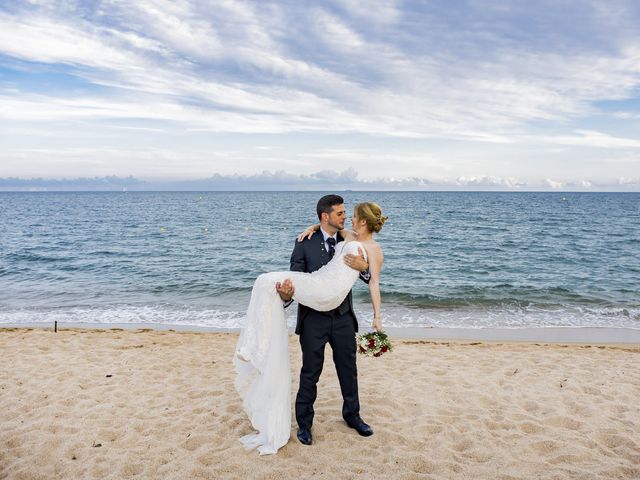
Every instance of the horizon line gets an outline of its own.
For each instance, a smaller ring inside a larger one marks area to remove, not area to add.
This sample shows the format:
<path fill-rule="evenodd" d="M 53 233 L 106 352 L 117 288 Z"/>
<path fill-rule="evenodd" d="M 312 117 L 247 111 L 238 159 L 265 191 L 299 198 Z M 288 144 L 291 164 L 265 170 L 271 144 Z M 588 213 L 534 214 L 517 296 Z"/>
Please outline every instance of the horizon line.
<path fill-rule="evenodd" d="M 557 194 L 570 193 L 586 194 L 603 193 L 610 193 L 633 194 L 640 193 L 640 190 L 507 190 L 503 189 L 499 190 L 492 189 L 474 190 L 468 190 L 464 189 L 456 190 L 430 190 L 420 189 L 412 190 L 408 189 L 402 190 L 386 190 L 332 189 L 307 189 L 303 190 L 285 189 L 259 190 L 260 189 L 229 190 L 225 189 L 211 190 L 158 190 L 128 189 L 124 191 L 117 189 L 88 189 L 66 190 L 32 189 L 4 189 L 0 188 L 0 193 L 34 193 L 38 194 L 43 193 L 122 193 L 126 194 L 131 193 L 305 193 L 324 192 L 329 191 L 343 193 L 457 193 L 549 193 Z"/>

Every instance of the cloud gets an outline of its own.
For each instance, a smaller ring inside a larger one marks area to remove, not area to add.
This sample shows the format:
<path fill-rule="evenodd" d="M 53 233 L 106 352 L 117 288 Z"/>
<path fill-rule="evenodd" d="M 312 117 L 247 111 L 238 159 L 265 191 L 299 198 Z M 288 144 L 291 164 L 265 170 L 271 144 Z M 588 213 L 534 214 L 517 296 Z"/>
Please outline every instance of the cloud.
<path fill-rule="evenodd" d="M 388 25 L 396 22 L 401 17 L 400 2 L 393 0 L 333 0 L 332 3 L 348 12 L 354 18 L 371 22 L 375 24 Z"/>
<path fill-rule="evenodd" d="M 620 177 L 618 180 L 618 185 L 624 186 L 635 187 L 640 187 L 640 177 L 631 178 L 625 177 Z"/>
<path fill-rule="evenodd" d="M 114 70 L 142 66 L 143 59 L 134 55 L 121 44 L 109 44 L 109 30 L 96 25 L 92 25 L 82 21 L 71 24 L 59 19 L 38 15 L 15 16 L 0 12 L 0 50 L 3 54 L 27 61 L 54 64 L 66 64 L 72 66 Z M 119 38 L 127 38 L 125 34 L 119 33 Z"/>
<path fill-rule="evenodd" d="M 575 135 L 565 136 L 556 136 L 540 138 L 537 139 L 548 143 L 586 147 L 613 149 L 627 149 L 631 148 L 633 149 L 640 148 L 640 140 L 636 139 L 618 137 L 606 134 L 601 132 L 588 130 L 576 130 Z"/>
<path fill-rule="evenodd" d="M 25 179 L 23 178 L 0 178 L 0 190 L 34 191 L 66 191 L 64 190 L 100 191 L 104 190 L 111 191 L 134 186 L 140 188 L 146 183 L 133 177 L 127 177 L 107 176 L 105 177 L 58 179 L 36 178 Z"/>
<path fill-rule="evenodd" d="M 571 57 L 537 44 L 538 49 L 509 40 L 510 31 L 487 35 L 476 29 L 456 32 L 458 43 L 486 47 L 481 58 L 442 44 L 448 37 L 440 39 L 422 30 L 421 25 L 442 22 L 441 12 L 419 11 L 400 13 L 400 3 L 385 1 L 376 3 L 352 1 L 336 2 L 337 13 L 325 8 L 306 10 L 301 7 L 225 1 L 208 8 L 203 2 L 175 2 L 151 0 L 143 2 L 115 2 L 103 4 L 98 14 L 81 13 L 80 3 L 73 11 L 76 15 L 57 16 L 55 10 L 32 8 L 0 13 L 0 53 L 25 61 L 68 65 L 71 74 L 111 89 L 107 101 L 130 103 L 130 95 L 140 95 L 140 104 L 156 103 L 174 106 L 162 109 L 162 119 L 221 132 L 356 132 L 405 138 L 445 138 L 496 143 L 508 142 L 511 133 L 529 121 L 571 119 L 595 111 L 594 102 L 604 99 L 620 99 L 632 96 L 640 82 L 639 47 L 631 44 L 618 45 L 605 55 L 598 49 L 587 49 Z M 321 42 L 298 52 L 291 47 L 294 36 L 307 25 L 313 25 L 327 47 L 340 50 L 334 62 L 328 61 Z M 388 36 L 366 26 L 361 19 L 384 18 Z M 66 91 L 62 97 L 42 98 L 41 104 L 54 103 L 70 98 Z M 426 46 L 413 46 L 425 34 Z M 470 13 L 477 7 L 469 2 Z M 33 122 L 40 119 L 34 111 Z"/>
<path fill-rule="evenodd" d="M 342 22 L 340 18 L 331 14 L 323 9 L 318 8 L 316 11 L 316 18 L 317 20 L 316 31 L 323 41 L 331 47 L 344 53 L 346 52 L 351 53 L 364 47 L 365 43 L 359 34 L 346 24 Z"/>
<path fill-rule="evenodd" d="M 619 186 L 624 190 L 632 190 L 640 185 L 640 178 L 620 178 L 605 182 L 593 182 L 585 180 L 563 182 L 549 179 L 536 183 L 527 183 L 514 178 L 490 177 L 476 177 L 439 180 L 422 177 L 381 177 L 373 179 L 359 179 L 356 169 L 347 169 L 342 171 L 324 170 L 308 174 L 297 174 L 281 170 L 267 170 L 254 174 L 223 174 L 217 173 L 207 178 L 179 181 L 143 181 L 132 176 L 126 177 L 111 176 L 87 178 L 33 178 L 29 179 L 12 177 L 0 179 L 0 190 L 32 191 L 37 190 L 104 190 L 119 191 L 124 188 L 130 191 L 150 191 L 263 190 L 331 190 L 386 191 L 390 190 L 427 191 L 457 190 L 466 191 L 543 191 L 547 190 L 582 191 L 616 190 Z"/>
<path fill-rule="evenodd" d="M 161 0 L 92 2 L 73 0 L 66 2 L 10 2 L 0 8 L 0 125 L 3 131 L 30 131 L 29 135 L 8 138 L 13 152 L 23 149 L 24 169 L 38 174 L 47 160 L 33 149 L 64 150 L 107 138 L 116 150 L 144 151 L 150 140 L 143 134 L 164 131 L 175 140 L 161 157 L 157 170 L 165 172 L 179 168 L 192 178 L 204 176 L 204 154 L 191 155 L 192 141 L 201 142 L 192 149 L 215 148 L 217 138 L 240 135 L 234 166 L 241 172 L 254 172 L 261 161 L 272 171 L 302 163 L 308 176 L 325 168 L 318 145 L 338 152 L 347 139 L 351 153 L 357 139 L 364 147 L 338 165 L 358 168 L 362 181 L 377 177 L 404 179 L 397 186 L 447 184 L 454 188 L 520 188 L 526 167 L 505 171 L 496 165 L 529 161 L 552 152 L 557 166 L 542 166 L 526 175 L 526 184 L 549 177 L 562 184 L 574 181 L 566 172 L 588 151 L 593 170 L 583 173 L 592 183 L 611 175 L 633 178 L 634 158 L 618 162 L 619 155 L 640 145 L 633 135 L 640 81 L 640 47 L 636 39 L 640 9 L 631 2 L 604 8 L 595 1 L 582 5 L 544 0 L 532 3 L 501 4 L 462 0 L 454 5 L 432 2 L 333 0 L 310 7 L 298 2 L 248 1 Z M 134 156 L 130 163 L 141 162 L 133 173 L 116 157 L 119 175 L 143 172 L 144 155 Z M 278 145 L 277 155 L 254 160 L 258 144 Z M 5 150 L 0 175 L 15 175 L 15 161 L 8 171 Z M 377 168 L 361 170 L 367 155 L 372 156 Z M 58 131 L 68 144 L 55 140 L 51 132 Z M 81 140 L 71 139 L 64 130 L 73 130 Z M 98 151 L 93 161 L 109 163 Z M 615 113 L 605 105 L 615 100 Z M 107 173 L 81 170 L 86 175 Z M 620 117 L 630 123 L 620 128 Z M 550 152 L 549 145 L 564 147 Z"/>
<path fill-rule="evenodd" d="M 556 181 L 548 178 L 544 180 L 544 184 L 549 187 L 553 189 L 560 189 L 564 186 L 562 182 Z"/>
<path fill-rule="evenodd" d="M 515 189 L 527 186 L 526 183 L 518 181 L 518 180 L 512 177 L 506 178 L 491 176 L 483 176 L 481 177 L 460 177 L 456 179 L 456 184 L 461 186 L 470 187 L 476 187 L 480 188 L 491 187 L 495 188 L 498 187 L 503 187 L 507 189 Z"/>

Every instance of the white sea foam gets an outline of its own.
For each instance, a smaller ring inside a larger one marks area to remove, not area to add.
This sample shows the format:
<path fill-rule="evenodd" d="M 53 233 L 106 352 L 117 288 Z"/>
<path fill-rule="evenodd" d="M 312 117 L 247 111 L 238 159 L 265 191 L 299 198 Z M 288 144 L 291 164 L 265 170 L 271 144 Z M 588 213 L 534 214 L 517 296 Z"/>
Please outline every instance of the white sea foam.
<path fill-rule="evenodd" d="M 120 306 L 109 308 L 76 308 L 47 310 L 43 309 L 20 309 L 4 311 L 0 311 L 0 324 L 44 324 L 56 322 L 60 324 L 98 324 L 102 325 L 117 324 L 137 324 L 153 326 L 158 325 L 177 325 L 203 327 L 212 327 L 224 329 L 233 329 L 241 326 L 245 317 L 244 312 L 225 311 L 209 309 L 199 309 L 187 308 L 183 309 L 149 305 L 150 306 Z"/>
<path fill-rule="evenodd" d="M 557 327 L 602 327 L 625 328 L 640 328 L 640 309 L 596 309 L 580 307 L 570 308 L 545 309 L 533 307 L 521 308 L 487 308 L 419 309 L 396 305 L 383 306 L 382 316 L 384 324 L 394 327 L 430 327 L 453 328 L 534 328 Z M 369 309 L 364 305 L 356 310 L 361 324 L 365 323 L 365 319 L 372 318 Z"/>
<path fill-rule="evenodd" d="M 591 327 L 640 328 L 640 310 L 570 308 L 550 310 L 532 308 L 508 309 L 419 309 L 396 305 L 383 305 L 383 324 L 388 327 L 497 328 Z M 185 326 L 224 329 L 237 329 L 243 326 L 245 318 L 245 310 L 195 308 L 190 306 L 163 305 L 122 305 L 109 307 L 38 309 L 12 309 L 0 311 L 0 325 L 52 324 L 56 321 L 61 324 L 125 325 L 129 324 L 154 326 L 165 325 Z M 355 303 L 355 311 L 362 329 L 367 329 L 371 323 L 372 313 L 370 303 Z M 288 327 L 293 328 L 296 318 L 296 307 L 292 306 L 286 310 Z"/>

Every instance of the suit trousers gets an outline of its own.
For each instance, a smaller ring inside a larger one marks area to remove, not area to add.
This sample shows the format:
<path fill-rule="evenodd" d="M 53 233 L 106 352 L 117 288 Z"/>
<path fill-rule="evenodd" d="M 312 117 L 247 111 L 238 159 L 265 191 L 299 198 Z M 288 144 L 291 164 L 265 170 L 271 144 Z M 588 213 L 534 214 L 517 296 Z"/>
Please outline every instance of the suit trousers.
<path fill-rule="evenodd" d="M 314 416 L 314 405 L 317 395 L 317 384 L 323 369 L 325 346 L 329 342 L 333 352 L 333 358 L 343 398 L 342 416 L 349 425 L 355 423 L 360 419 L 359 414 L 360 409 L 358 393 L 356 358 L 355 320 L 351 310 L 341 314 L 336 310 L 329 312 L 322 312 L 312 311 L 306 316 L 303 329 L 299 336 L 303 363 L 300 374 L 300 382 L 295 405 L 297 422 L 299 427 L 305 429 L 311 429 Z"/>

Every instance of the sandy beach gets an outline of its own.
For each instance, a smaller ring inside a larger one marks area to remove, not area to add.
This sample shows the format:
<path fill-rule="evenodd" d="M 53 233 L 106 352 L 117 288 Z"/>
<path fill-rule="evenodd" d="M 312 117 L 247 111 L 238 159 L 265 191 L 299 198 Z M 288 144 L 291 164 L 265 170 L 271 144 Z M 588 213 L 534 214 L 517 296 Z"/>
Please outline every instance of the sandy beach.
<path fill-rule="evenodd" d="M 237 338 L 235 334 L 138 330 L 20 329 L 0 329 L 0 479 L 89 479 L 94 478 L 207 479 L 372 478 L 415 479 L 640 479 L 640 345 L 580 345 L 506 342 L 425 340 L 395 341 L 396 351 L 381 358 L 358 358 L 362 416 L 375 430 L 373 437 L 363 439 L 345 425 L 340 416 L 341 397 L 328 346 L 316 407 L 313 447 L 306 447 L 293 438 L 277 455 L 261 457 L 255 452 L 245 452 L 237 438 L 252 431 L 233 386 L 234 375 L 231 358 Z M 289 338 L 295 395 L 300 358 L 296 336 Z"/>

